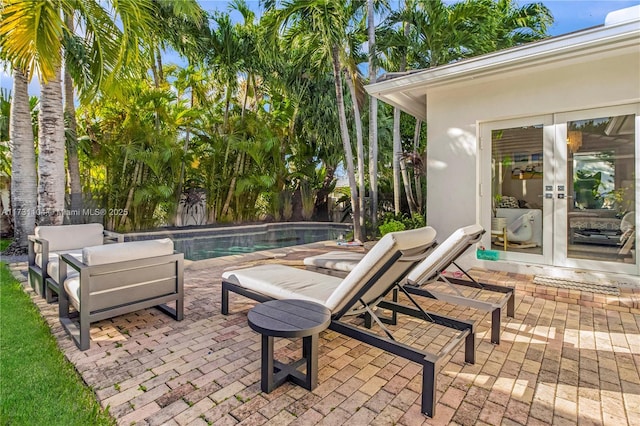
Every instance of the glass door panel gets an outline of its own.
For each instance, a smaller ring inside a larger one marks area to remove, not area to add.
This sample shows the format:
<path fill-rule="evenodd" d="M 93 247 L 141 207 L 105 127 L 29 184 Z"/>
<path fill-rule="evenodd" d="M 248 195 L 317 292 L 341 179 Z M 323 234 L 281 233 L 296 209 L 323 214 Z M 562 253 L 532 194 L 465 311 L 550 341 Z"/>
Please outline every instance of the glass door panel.
<path fill-rule="evenodd" d="M 635 249 L 635 219 L 636 187 L 635 179 L 636 157 L 635 143 L 636 137 L 634 113 L 588 119 L 567 121 L 566 126 L 566 175 L 567 179 L 566 254 L 568 258 L 621 263 L 635 263 L 633 256 Z"/>
<path fill-rule="evenodd" d="M 492 183 L 491 187 L 492 207 L 491 230 L 492 249 L 515 253 L 543 255 L 543 217 L 544 205 L 543 200 L 544 178 L 544 124 L 533 125 L 504 128 L 495 128 L 491 130 L 491 147 Z"/>

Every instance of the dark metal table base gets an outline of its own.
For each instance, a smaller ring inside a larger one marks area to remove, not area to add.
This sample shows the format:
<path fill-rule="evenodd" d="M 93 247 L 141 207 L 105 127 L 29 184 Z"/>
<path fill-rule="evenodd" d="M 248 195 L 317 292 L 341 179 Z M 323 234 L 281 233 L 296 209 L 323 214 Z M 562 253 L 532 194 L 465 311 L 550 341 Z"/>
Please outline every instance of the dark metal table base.
<path fill-rule="evenodd" d="M 274 359 L 274 337 L 270 336 L 262 335 L 261 388 L 263 392 L 269 393 L 283 383 L 288 380 L 309 390 L 313 390 L 317 387 L 318 363 L 318 334 L 303 337 L 303 357 L 300 359 L 290 364 L 285 364 Z M 306 363 L 306 374 L 298 370 L 298 367 Z"/>

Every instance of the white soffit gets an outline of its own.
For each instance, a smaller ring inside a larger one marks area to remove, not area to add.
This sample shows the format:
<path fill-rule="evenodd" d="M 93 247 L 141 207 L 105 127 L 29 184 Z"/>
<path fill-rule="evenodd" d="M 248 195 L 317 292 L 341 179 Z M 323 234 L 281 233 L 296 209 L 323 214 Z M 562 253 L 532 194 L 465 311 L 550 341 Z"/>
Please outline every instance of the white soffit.
<path fill-rule="evenodd" d="M 531 73 L 540 67 L 561 66 L 576 61 L 582 61 L 589 56 L 596 55 L 601 59 L 608 55 L 618 54 L 626 51 L 640 53 L 640 18 L 634 18 L 618 23 L 613 23 L 543 40 L 512 48 L 413 73 L 407 75 L 364 86 L 369 94 L 426 122 L 426 97 L 428 90 L 437 87 L 459 83 L 483 77 L 488 77 L 507 72 Z"/>

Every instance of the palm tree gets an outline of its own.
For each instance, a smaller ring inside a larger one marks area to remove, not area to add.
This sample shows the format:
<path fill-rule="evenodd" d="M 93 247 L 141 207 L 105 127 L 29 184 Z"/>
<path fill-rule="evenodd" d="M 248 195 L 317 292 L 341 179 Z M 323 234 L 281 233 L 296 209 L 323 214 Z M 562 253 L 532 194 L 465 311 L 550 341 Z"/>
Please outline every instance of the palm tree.
<path fill-rule="evenodd" d="M 58 68 L 53 79 L 45 82 L 41 88 L 41 95 L 38 138 L 39 146 L 38 177 L 38 225 L 62 225 L 64 216 L 65 172 L 65 147 L 64 118 L 62 104 L 61 70 Z"/>
<path fill-rule="evenodd" d="M 435 67 L 456 60 L 489 52 L 546 37 L 546 30 L 552 19 L 549 10 L 539 2 L 520 7 L 512 0 L 471 0 L 452 4 L 448 4 L 441 0 L 406 0 L 404 9 L 390 15 L 382 32 L 384 36 L 382 42 L 385 52 L 385 63 L 387 71 L 404 71 L 409 68 L 415 69 Z M 394 203 L 396 212 L 399 212 L 399 197 L 400 185 L 397 176 L 400 169 L 411 212 L 415 211 L 420 203 L 419 197 L 413 199 L 410 183 L 406 169 L 406 161 L 408 157 L 415 158 L 415 153 L 408 156 L 402 153 L 400 134 L 400 111 L 394 111 Z M 414 151 L 418 144 L 421 123 L 417 119 L 414 134 Z"/>
<path fill-rule="evenodd" d="M 360 224 L 360 210 L 358 202 L 358 190 L 355 176 L 354 161 L 347 122 L 343 90 L 341 58 L 346 38 L 345 30 L 349 21 L 348 8 L 341 2 L 333 0 L 292 0 L 283 2 L 281 9 L 275 9 L 276 1 L 265 2 L 265 8 L 273 11 L 265 17 L 269 20 L 269 26 L 275 30 L 283 30 L 286 41 L 300 40 L 309 49 L 310 59 L 317 69 L 324 69 L 329 60 L 333 74 L 341 137 L 345 158 L 345 165 L 351 194 L 350 195 L 354 219 L 354 238 L 362 240 L 363 236 Z"/>
<path fill-rule="evenodd" d="M 369 167 L 370 181 L 371 203 L 371 220 L 373 229 L 377 229 L 378 190 L 378 109 L 377 98 L 369 95 Z M 367 0 L 367 20 L 369 59 L 368 63 L 369 75 L 369 84 L 375 83 L 377 77 L 376 56 L 375 28 L 374 15 L 374 0 Z"/>
<path fill-rule="evenodd" d="M 19 69 L 14 69 L 13 78 L 13 93 L 11 107 L 9 130 L 11 155 L 12 159 L 11 168 L 11 204 L 13 212 L 14 238 L 13 246 L 19 250 L 24 250 L 28 243 L 27 238 L 35 229 L 37 189 L 34 140 L 28 92 L 28 82 L 26 77 Z"/>
<path fill-rule="evenodd" d="M 81 2 L 70 0 L 22 2 L 17 0 L 7 0 L 4 5 L 0 30 L 0 45 L 7 59 L 28 78 L 37 73 L 42 85 L 39 136 L 40 145 L 38 166 L 39 178 L 38 201 L 39 223 L 62 224 L 62 213 L 64 209 L 65 174 L 64 161 L 65 145 L 61 79 L 62 48 L 64 43 L 78 42 L 61 17 L 61 10 L 71 11 L 78 10 L 85 19 L 83 23 L 87 49 L 86 54 L 93 60 L 78 64 L 77 68 L 91 71 L 91 78 L 84 79 L 93 90 L 100 86 L 105 76 L 121 58 L 118 54 L 127 43 L 120 45 L 115 41 L 120 31 L 104 9 L 95 1 Z M 16 166 L 30 168 L 36 163 L 20 164 L 27 158 L 18 157 Z M 124 27 L 128 28 L 132 20 L 123 18 Z M 16 96 L 27 95 L 21 91 Z"/>
<path fill-rule="evenodd" d="M 167 10 L 189 15 L 195 1 L 177 1 L 159 3 L 152 0 L 138 0 L 134 2 L 111 2 L 113 9 L 108 11 L 102 2 L 95 0 L 65 0 L 24 2 L 19 0 L 6 0 L 2 12 L 2 24 L 0 28 L 0 47 L 11 63 L 30 77 L 37 74 L 43 87 L 42 95 L 41 132 L 45 149 L 40 149 L 39 165 L 41 173 L 39 197 L 42 204 L 40 211 L 56 212 L 64 208 L 64 166 L 60 167 L 60 156 L 64 157 L 64 133 L 62 97 L 60 93 L 60 68 L 62 60 L 62 48 L 65 47 L 65 66 L 80 90 L 81 99 L 88 99 L 100 88 L 106 87 L 121 75 L 128 65 L 140 63 L 139 49 L 146 40 L 154 49 L 153 36 L 158 33 L 156 18 Z M 61 19 L 61 10 L 66 13 L 70 22 L 77 18 L 83 31 L 82 38 L 73 32 L 73 28 Z M 61 223 L 61 216 L 42 217 L 42 222 Z"/>

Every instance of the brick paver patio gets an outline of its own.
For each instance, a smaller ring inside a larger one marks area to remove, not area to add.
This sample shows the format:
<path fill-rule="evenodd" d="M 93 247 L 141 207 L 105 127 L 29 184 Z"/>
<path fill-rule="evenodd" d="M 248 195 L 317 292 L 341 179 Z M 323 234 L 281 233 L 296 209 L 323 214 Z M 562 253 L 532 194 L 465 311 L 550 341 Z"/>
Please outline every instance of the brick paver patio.
<path fill-rule="evenodd" d="M 260 337 L 247 326 L 246 312 L 255 302 L 233 295 L 230 316 L 220 315 L 220 277 L 223 270 L 267 262 L 301 265 L 301 258 L 334 248 L 319 244 L 264 253 L 215 259 L 185 266 L 185 319 L 177 323 L 153 308 L 93 324 L 91 348 L 81 353 L 62 329 L 57 319 L 57 304 L 48 305 L 25 285 L 59 342 L 60 347 L 119 424 L 218 425 L 306 424 L 397 425 L 445 424 L 530 425 L 544 424 L 571 425 L 640 425 L 640 292 L 636 289 L 623 289 L 619 297 L 533 285 L 531 276 L 475 271 L 484 281 L 516 286 L 516 317 L 503 318 L 501 345 L 490 344 L 488 314 L 431 301 L 422 304 L 429 310 L 477 320 L 477 364 L 465 365 L 463 350 L 458 350 L 438 374 L 437 414 L 432 420 L 420 414 L 421 371 L 420 366 L 329 330 L 320 334 L 319 386 L 311 392 L 287 382 L 270 394 L 260 392 Z M 276 339 L 276 357 L 283 359 L 299 357 L 300 342 Z M 27 267 L 23 264 L 13 264 L 17 275 Z"/>

